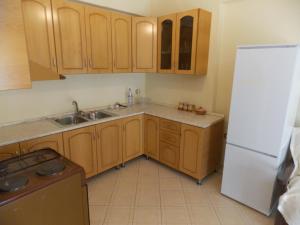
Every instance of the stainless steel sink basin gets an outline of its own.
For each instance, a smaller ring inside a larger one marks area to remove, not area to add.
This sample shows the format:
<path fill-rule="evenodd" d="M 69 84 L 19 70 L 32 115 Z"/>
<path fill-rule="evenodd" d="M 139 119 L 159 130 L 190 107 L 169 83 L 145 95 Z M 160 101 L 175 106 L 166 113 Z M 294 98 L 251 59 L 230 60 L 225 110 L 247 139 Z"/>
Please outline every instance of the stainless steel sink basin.
<path fill-rule="evenodd" d="M 88 121 L 88 119 L 84 118 L 85 117 L 74 115 L 76 114 L 70 114 L 72 115 L 67 115 L 60 118 L 57 118 L 53 120 L 58 123 L 59 123 L 59 124 L 64 126 L 69 125 L 73 125 L 83 123 Z"/>
<path fill-rule="evenodd" d="M 87 112 L 84 114 L 84 118 L 85 117 L 90 120 L 97 120 L 106 118 L 111 117 L 112 117 L 112 115 L 104 112 L 102 111 L 89 111 L 91 112 Z"/>

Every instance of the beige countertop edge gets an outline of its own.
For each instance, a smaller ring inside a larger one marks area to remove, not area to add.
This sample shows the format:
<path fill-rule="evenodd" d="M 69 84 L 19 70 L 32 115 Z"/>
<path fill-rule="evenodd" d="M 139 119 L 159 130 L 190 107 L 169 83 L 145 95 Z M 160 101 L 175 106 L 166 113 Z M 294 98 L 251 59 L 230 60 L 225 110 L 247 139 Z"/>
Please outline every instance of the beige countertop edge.
<path fill-rule="evenodd" d="M 111 121 L 137 115 L 145 114 L 171 120 L 189 125 L 201 128 L 206 128 L 224 119 L 224 116 L 220 114 L 208 114 L 216 117 L 216 118 L 212 123 L 198 121 L 200 123 L 192 122 L 182 119 L 177 119 L 171 116 L 159 115 L 159 113 L 146 112 L 148 111 L 146 110 L 142 110 L 138 112 L 128 112 L 128 114 L 122 115 L 118 115 L 117 112 L 112 112 L 116 115 L 115 116 L 99 120 L 93 121 L 89 121 L 81 124 L 68 126 L 62 126 L 52 121 L 48 118 L 43 118 L 39 120 L 42 120 L 47 121 L 52 124 L 56 126 L 55 129 L 47 131 L 42 133 L 38 133 L 33 135 L 23 136 L 19 138 L 12 137 L 11 140 L 3 141 L 0 140 L 0 147 L 3 146 L 16 143 L 46 136 L 55 134 L 72 130 L 81 128 Z M 34 121 L 39 121 L 37 120 L 31 120 L 33 121 L 24 122 L 22 123 L 27 124 Z M 107 111 L 110 112 L 112 111 Z M 0 129 L 1 131 L 1 126 Z"/>

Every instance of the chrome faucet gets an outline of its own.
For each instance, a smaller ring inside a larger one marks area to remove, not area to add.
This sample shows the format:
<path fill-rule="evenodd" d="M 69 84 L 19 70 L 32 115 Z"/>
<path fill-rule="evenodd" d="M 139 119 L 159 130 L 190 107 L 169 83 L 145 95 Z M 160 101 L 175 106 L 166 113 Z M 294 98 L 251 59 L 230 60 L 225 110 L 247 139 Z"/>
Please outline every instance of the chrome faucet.
<path fill-rule="evenodd" d="M 78 115 L 80 114 L 80 112 L 77 101 L 74 100 L 72 103 L 73 106 L 74 104 L 75 110 L 75 114 Z"/>

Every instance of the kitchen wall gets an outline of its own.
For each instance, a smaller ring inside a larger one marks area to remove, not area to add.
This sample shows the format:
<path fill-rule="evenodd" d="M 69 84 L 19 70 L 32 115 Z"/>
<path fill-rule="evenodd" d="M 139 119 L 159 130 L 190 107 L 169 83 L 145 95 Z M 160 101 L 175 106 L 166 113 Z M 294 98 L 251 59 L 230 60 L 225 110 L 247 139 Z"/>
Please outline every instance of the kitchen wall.
<path fill-rule="evenodd" d="M 126 91 L 128 87 L 141 89 L 141 95 L 145 95 L 145 74 L 115 74 L 93 75 L 79 75 L 67 76 L 67 80 L 51 81 L 41 81 L 32 83 L 32 89 L 20 90 L 0 91 L 0 125 L 12 122 L 25 120 L 48 115 L 72 111 L 73 108 L 71 103 L 73 99 L 78 101 L 80 107 L 84 108 L 98 106 L 113 104 L 117 101 L 126 102 Z M 120 10 L 126 12 L 143 15 L 149 15 L 150 11 L 150 0 L 84 0 L 81 2 L 86 2 Z"/>

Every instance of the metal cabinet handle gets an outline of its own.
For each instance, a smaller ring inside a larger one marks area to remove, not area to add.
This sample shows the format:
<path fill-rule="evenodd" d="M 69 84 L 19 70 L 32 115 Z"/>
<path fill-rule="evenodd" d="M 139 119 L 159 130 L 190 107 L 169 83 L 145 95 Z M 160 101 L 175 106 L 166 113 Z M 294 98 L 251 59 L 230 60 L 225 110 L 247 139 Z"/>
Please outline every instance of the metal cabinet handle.
<path fill-rule="evenodd" d="M 54 57 L 52 57 L 52 61 L 53 67 L 56 67 L 56 61 Z"/>

